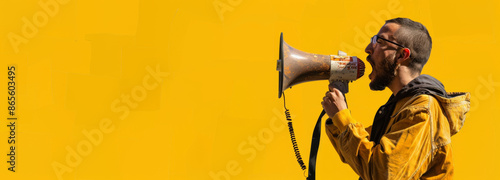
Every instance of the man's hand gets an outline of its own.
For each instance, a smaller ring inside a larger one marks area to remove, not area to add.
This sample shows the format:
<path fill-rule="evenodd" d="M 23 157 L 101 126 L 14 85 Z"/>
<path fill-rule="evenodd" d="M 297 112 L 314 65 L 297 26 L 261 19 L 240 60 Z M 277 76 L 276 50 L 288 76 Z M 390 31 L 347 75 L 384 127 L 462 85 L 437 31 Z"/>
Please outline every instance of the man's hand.
<path fill-rule="evenodd" d="M 337 89 L 331 86 L 329 86 L 330 91 L 326 92 L 325 97 L 323 97 L 323 101 L 321 103 L 325 111 L 328 115 L 332 119 L 336 113 L 342 110 L 347 109 L 347 106 L 342 93 Z"/>

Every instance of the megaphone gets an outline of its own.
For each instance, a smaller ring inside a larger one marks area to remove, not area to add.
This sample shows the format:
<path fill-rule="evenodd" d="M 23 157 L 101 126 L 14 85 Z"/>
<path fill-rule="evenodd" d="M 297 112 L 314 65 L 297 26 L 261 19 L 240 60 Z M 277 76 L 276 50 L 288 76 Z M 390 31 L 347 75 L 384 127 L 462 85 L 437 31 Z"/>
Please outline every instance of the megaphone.
<path fill-rule="evenodd" d="M 283 33 L 280 34 L 279 58 L 277 62 L 277 71 L 279 71 L 279 97 L 280 99 L 284 90 L 297 84 L 310 81 L 321 80 L 328 80 L 332 83 L 334 83 L 337 88 L 344 93 L 348 93 L 348 83 L 353 81 L 363 76 L 365 69 L 365 65 L 363 61 L 354 56 L 349 56 L 340 50 L 337 55 L 323 55 L 304 52 L 296 49 L 288 45 L 283 39 Z"/>

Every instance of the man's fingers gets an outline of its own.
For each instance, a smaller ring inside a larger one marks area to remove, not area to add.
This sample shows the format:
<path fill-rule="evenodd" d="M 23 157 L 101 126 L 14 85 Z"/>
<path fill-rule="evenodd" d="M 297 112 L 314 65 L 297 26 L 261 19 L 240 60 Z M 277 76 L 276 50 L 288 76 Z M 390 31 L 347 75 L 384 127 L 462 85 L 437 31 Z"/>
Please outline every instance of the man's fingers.
<path fill-rule="evenodd" d="M 332 104 L 333 100 L 332 102 L 332 98 L 331 100 L 330 97 L 325 96 L 324 98 L 323 96 L 323 101 L 328 104 Z"/>
<path fill-rule="evenodd" d="M 333 102 L 335 99 L 336 94 L 335 96 L 335 94 L 330 92 L 331 93 L 327 93 L 325 97 L 326 97 L 330 98 Z"/>
<path fill-rule="evenodd" d="M 325 94 L 325 96 L 329 94 L 330 92 L 331 94 L 331 91 L 327 91 Z"/>
<path fill-rule="evenodd" d="M 336 89 L 336 88 L 334 84 L 329 84 L 329 86 L 328 86 L 331 93 L 332 91 L 333 93 L 334 89 Z"/>
<path fill-rule="evenodd" d="M 341 94 L 343 93 L 339 92 L 341 91 L 336 88 L 332 86 L 328 86 L 330 87 L 330 92 L 338 94 L 340 93 Z"/>
<path fill-rule="evenodd" d="M 332 100 L 333 101 L 334 101 L 339 98 L 342 97 L 342 93 L 337 89 L 333 89 L 335 90 L 332 92 L 328 92 L 324 95 L 327 97 L 331 98 Z"/>
<path fill-rule="evenodd" d="M 344 99 L 344 97 L 343 93 L 339 90 L 335 88 L 333 93 L 338 97 L 342 99 Z"/>
<path fill-rule="evenodd" d="M 341 91 L 335 88 L 333 89 L 334 91 L 333 92 L 340 96 L 341 94 L 342 96 L 342 92 L 339 92 Z"/>

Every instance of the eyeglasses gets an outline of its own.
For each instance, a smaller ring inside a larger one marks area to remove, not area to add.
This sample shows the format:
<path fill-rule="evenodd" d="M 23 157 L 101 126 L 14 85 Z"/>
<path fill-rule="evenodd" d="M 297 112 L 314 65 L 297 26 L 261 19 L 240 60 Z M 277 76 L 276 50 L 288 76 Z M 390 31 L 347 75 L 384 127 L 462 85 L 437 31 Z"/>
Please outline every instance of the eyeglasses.
<path fill-rule="evenodd" d="M 371 40 L 372 45 L 374 45 L 378 42 L 377 41 L 379 38 L 385 41 L 396 45 L 403 48 L 407 48 L 406 47 L 402 45 L 397 43 L 381 37 L 377 35 L 374 35 Z"/>

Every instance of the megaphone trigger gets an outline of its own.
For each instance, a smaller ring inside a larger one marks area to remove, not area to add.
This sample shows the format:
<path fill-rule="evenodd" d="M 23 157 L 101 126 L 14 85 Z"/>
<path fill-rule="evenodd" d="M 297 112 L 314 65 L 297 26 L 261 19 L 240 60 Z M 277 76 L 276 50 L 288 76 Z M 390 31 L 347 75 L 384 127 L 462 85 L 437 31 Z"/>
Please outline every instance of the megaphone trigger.
<path fill-rule="evenodd" d="M 329 89 L 330 91 L 334 88 L 338 89 L 339 91 L 343 93 L 343 94 L 348 93 L 348 83 L 350 82 L 346 81 L 331 81 L 329 85 Z"/>

